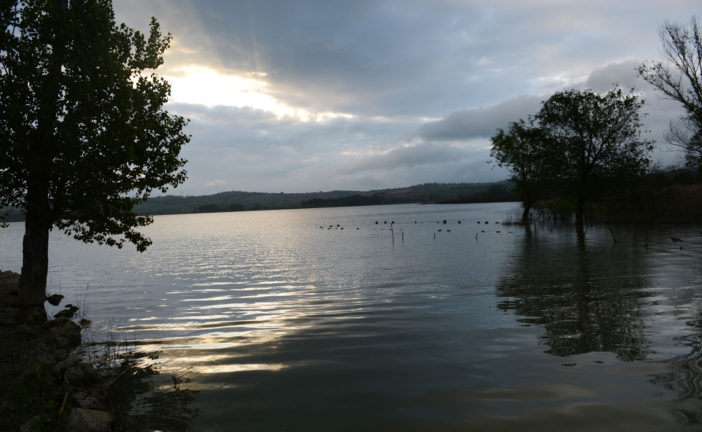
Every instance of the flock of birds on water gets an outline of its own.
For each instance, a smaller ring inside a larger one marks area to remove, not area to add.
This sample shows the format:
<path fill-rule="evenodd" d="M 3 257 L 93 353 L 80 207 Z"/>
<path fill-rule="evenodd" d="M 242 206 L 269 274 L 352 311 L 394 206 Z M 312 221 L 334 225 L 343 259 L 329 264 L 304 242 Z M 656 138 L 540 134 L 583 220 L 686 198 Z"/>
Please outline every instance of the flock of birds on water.
<path fill-rule="evenodd" d="M 337 225 L 320 226 L 319 229 L 336 230 L 344 230 L 344 226 L 340 224 L 335 224 Z M 393 219 L 389 223 L 391 232 L 393 230 L 396 223 Z M 442 229 L 444 228 L 440 228 L 435 232 L 451 232 L 450 228 Z M 445 220 L 437 221 L 436 224 L 447 225 L 449 221 Z M 491 223 L 488 221 L 482 221 L 478 220 L 477 224 L 481 224 L 487 225 Z M 380 221 L 376 219 L 374 225 L 381 225 Z M 382 225 L 388 225 L 388 220 L 382 221 Z M 414 224 L 422 224 L 425 222 L 417 222 L 415 219 Z M 498 226 L 501 222 L 497 221 L 493 223 Z M 462 224 L 462 220 L 457 220 L 457 224 Z M 501 230 L 495 230 L 495 233 L 501 233 Z M 485 233 L 487 230 L 481 230 L 480 233 Z M 360 227 L 356 226 L 356 230 L 360 230 Z M 478 234 L 476 231 L 476 239 Z M 512 233 L 509 230 L 508 233 Z"/>
<path fill-rule="evenodd" d="M 321 229 L 334 230 L 344 230 L 344 226 L 340 224 L 324 226 L 318 227 Z M 444 229 L 439 227 L 434 234 L 434 239 L 436 239 L 436 232 L 451 232 L 450 228 Z M 670 240 L 674 243 L 684 242 L 681 238 L 672 236 Z M 393 231 L 396 222 L 391 219 L 389 231 Z M 481 224 L 487 225 L 491 223 L 488 221 L 482 221 L 478 220 L 477 224 Z M 441 221 L 437 221 L 436 224 L 447 225 L 447 220 L 443 220 Z M 376 219 L 374 225 L 380 225 L 380 221 Z M 384 220 L 381 225 L 388 225 L 388 221 Z M 417 222 L 415 219 L 414 224 L 422 224 L 425 222 Z M 502 230 L 495 230 L 495 233 L 500 234 Z M 462 220 L 457 220 L 457 224 L 462 224 Z M 477 239 L 479 233 L 476 231 L 475 238 Z M 500 221 L 495 221 L 494 224 L 499 225 Z M 480 233 L 485 233 L 487 230 L 481 230 Z M 404 242 L 404 232 L 402 232 L 402 238 Z M 360 227 L 356 226 L 356 230 L 360 230 Z M 644 246 L 648 247 L 648 241 Z M 509 231 L 507 232 L 511 234 L 513 232 Z M 614 234 L 612 231 L 612 235 L 614 239 Z M 612 230 L 610 226 L 610 231 Z M 682 247 L 680 247 L 681 251 Z"/>

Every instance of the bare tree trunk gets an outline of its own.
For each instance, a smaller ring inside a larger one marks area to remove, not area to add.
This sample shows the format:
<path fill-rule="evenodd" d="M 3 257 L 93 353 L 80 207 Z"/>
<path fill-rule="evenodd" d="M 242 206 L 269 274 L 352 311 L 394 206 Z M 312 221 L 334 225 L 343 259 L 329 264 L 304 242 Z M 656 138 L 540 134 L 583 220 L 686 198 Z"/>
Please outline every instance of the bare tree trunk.
<path fill-rule="evenodd" d="M 51 21 L 56 31 L 51 44 L 53 49 L 48 67 L 48 72 L 43 81 L 40 96 L 36 139 L 31 142 L 31 150 L 34 156 L 28 163 L 27 193 L 25 203 L 26 218 L 23 242 L 23 261 L 20 282 L 20 297 L 25 306 L 41 306 L 45 300 L 48 265 L 48 254 L 49 234 L 53 221 L 49 202 L 50 176 L 52 160 L 55 153 L 56 139 L 54 131 L 59 108 L 60 80 L 65 49 L 65 41 L 59 25 L 68 5 L 68 0 L 54 0 L 57 8 L 49 12 L 53 14 Z"/>
<path fill-rule="evenodd" d="M 50 222 L 49 224 L 46 192 L 44 192 L 42 201 L 42 192 L 30 187 L 27 200 L 25 227 L 25 232 L 23 240 L 23 261 L 20 282 L 20 299 L 25 306 L 41 306 L 46 298 L 46 286 L 48 267 L 48 251 Z M 41 188 L 40 181 L 35 187 Z"/>

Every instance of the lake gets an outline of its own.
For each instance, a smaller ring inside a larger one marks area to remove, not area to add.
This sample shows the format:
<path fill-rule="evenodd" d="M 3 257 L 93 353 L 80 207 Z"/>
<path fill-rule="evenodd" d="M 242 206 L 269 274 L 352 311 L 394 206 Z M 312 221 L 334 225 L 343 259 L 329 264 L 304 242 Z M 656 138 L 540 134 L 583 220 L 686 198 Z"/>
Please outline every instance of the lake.
<path fill-rule="evenodd" d="M 146 253 L 83 244 L 55 232 L 51 237 L 48 292 L 65 294 L 68 302 L 80 301 L 92 325 L 93 340 L 106 340 L 109 332 L 134 343 L 138 350 L 161 352 L 158 361 L 162 371 L 189 379 L 188 388 L 197 391 L 190 405 L 199 412 L 190 425 L 194 431 L 281 431 L 346 430 L 499 431 L 701 430 L 702 413 L 702 225 L 587 227 L 580 237 L 572 226 L 508 226 L 498 222 L 519 219 L 518 203 L 458 205 L 407 205 L 161 216 L 144 230 L 155 242 Z M 0 269 L 20 271 L 22 223 L 0 230 Z"/>

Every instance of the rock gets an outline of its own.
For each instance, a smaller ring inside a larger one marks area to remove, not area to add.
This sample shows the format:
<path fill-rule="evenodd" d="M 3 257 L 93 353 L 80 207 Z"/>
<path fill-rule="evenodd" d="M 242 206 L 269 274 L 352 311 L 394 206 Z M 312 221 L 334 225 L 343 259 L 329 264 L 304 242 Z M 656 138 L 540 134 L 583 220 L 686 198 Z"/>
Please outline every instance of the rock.
<path fill-rule="evenodd" d="M 59 318 L 48 322 L 45 326 L 49 331 L 47 335 L 49 342 L 58 347 L 74 348 L 81 344 L 81 327 L 70 319 L 66 318 Z"/>
<path fill-rule="evenodd" d="M 71 321 L 69 324 L 63 326 L 62 331 L 68 342 L 68 346 L 72 348 L 76 347 L 81 345 L 82 341 L 81 336 L 81 327 L 77 324 Z"/>
<path fill-rule="evenodd" d="M 80 320 L 80 326 L 83 328 L 85 328 L 91 325 L 92 321 L 84 318 Z"/>
<path fill-rule="evenodd" d="M 11 295 L 16 296 L 19 291 L 19 283 L 20 275 L 9 271 L 0 271 L 0 295 Z"/>
<path fill-rule="evenodd" d="M 64 296 L 59 294 L 52 294 L 54 295 L 47 296 L 46 301 L 50 303 L 50 304 L 54 306 L 58 306 L 63 298 L 64 298 Z"/>
<path fill-rule="evenodd" d="M 100 380 L 100 374 L 91 366 L 84 363 L 78 363 L 65 370 L 64 375 L 64 380 L 69 384 L 81 387 L 86 387 L 98 383 Z"/>
<path fill-rule="evenodd" d="M 83 408 L 72 408 L 68 425 L 70 430 L 77 432 L 98 432 L 111 431 L 112 416 L 109 412 Z"/>
<path fill-rule="evenodd" d="M 64 310 L 60 311 L 56 314 L 55 313 L 54 318 L 59 318 L 64 317 L 69 318 L 73 318 L 75 314 L 78 310 L 78 307 L 71 304 L 67 304 Z"/>
<path fill-rule="evenodd" d="M 16 335 L 18 335 L 26 339 L 35 338 L 40 335 L 40 329 L 30 326 L 26 324 L 20 324 L 15 330 Z"/>
<path fill-rule="evenodd" d="M 3 307 L 0 311 L 0 325 L 9 326 L 16 325 L 20 320 L 20 316 L 21 310 L 17 308 L 11 307 Z"/>
<path fill-rule="evenodd" d="M 34 432 L 38 430 L 41 419 L 39 415 L 37 415 L 31 418 L 20 427 L 19 431 L 22 432 Z"/>
<path fill-rule="evenodd" d="M 57 349 L 53 354 L 53 355 L 54 362 L 59 362 L 64 360 L 69 357 L 68 356 L 68 352 L 64 349 Z"/>
<path fill-rule="evenodd" d="M 53 331 L 47 335 L 45 339 L 46 340 L 45 345 L 48 345 L 58 349 L 69 348 L 69 344 L 66 338 L 56 331 Z"/>
<path fill-rule="evenodd" d="M 59 376 L 63 375 L 64 371 L 69 368 L 77 364 L 78 360 L 74 358 L 67 358 L 65 359 L 57 362 L 54 367 L 54 373 Z"/>
<path fill-rule="evenodd" d="M 61 317 L 60 318 L 56 318 L 51 320 L 49 320 L 42 326 L 46 329 L 49 329 L 57 327 L 63 327 L 66 323 L 71 321 L 71 318 Z"/>
<path fill-rule="evenodd" d="M 39 325 L 45 323 L 47 319 L 46 313 L 43 307 L 38 308 L 33 306 L 28 312 L 24 320 L 26 324 L 33 325 Z"/>
<path fill-rule="evenodd" d="M 81 391 L 74 394 L 73 398 L 77 406 L 84 408 L 95 410 L 100 410 L 105 408 L 104 404 L 95 396 L 91 395 L 84 391 Z"/>

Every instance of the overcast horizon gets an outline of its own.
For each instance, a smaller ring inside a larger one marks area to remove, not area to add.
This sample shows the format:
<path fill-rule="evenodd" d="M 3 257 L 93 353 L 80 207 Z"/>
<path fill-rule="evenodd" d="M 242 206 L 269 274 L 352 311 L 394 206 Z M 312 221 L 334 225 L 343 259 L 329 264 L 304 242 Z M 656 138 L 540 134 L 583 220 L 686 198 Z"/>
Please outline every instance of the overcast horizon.
<path fill-rule="evenodd" d="M 157 17 L 163 31 L 173 34 L 173 42 L 158 73 L 173 85 L 168 110 L 192 119 L 187 129 L 193 140 L 183 148 L 189 179 L 168 195 L 201 195 L 233 190 L 263 192 L 301 192 L 384 189 L 424 183 L 489 182 L 508 178 L 508 172 L 489 163 L 489 139 L 498 129 L 538 111 L 540 102 L 559 90 L 574 88 L 607 91 L 616 85 L 639 92 L 646 99 L 644 125 L 657 144 L 653 160 L 664 166 L 678 161 L 682 156 L 668 148 L 663 138 L 669 123 L 684 113 L 677 103 L 664 99 L 637 76 L 636 69 L 643 61 L 662 59 L 659 30 L 666 20 L 687 25 L 693 16 L 702 16 L 702 3 L 697 0 L 604 2 L 600 1 L 429 1 L 367 0 L 351 2 L 331 1 L 113 0 L 117 21 L 145 31 L 151 16 Z"/>

